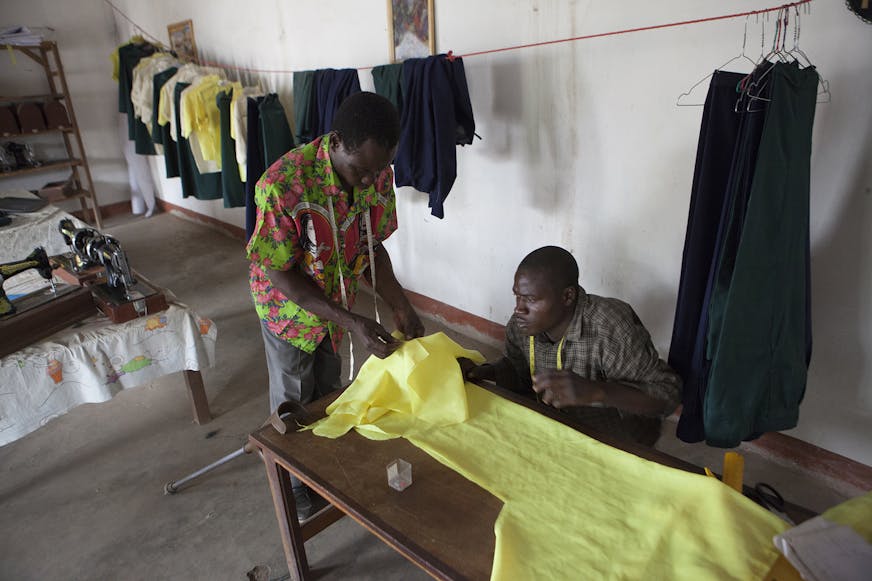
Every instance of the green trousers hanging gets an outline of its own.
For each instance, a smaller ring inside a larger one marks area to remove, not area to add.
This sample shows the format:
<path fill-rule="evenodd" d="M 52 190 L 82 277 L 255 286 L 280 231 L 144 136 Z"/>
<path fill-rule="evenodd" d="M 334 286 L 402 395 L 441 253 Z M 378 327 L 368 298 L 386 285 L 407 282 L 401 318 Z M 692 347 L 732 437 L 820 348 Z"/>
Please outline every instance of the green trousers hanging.
<path fill-rule="evenodd" d="M 788 429 L 797 426 L 799 405 L 805 390 L 807 371 L 807 280 L 809 232 L 809 192 L 811 139 L 818 75 L 813 67 L 800 69 L 794 65 L 779 63 L 770 70 L 771 98 L 761 139 L 756 166 L 731 277 L 720 277 L 710 305 L 709 354 L 711 365 L 704 407 L 705 441 L 714 446 L 733 447 L 764 432 Z"/>

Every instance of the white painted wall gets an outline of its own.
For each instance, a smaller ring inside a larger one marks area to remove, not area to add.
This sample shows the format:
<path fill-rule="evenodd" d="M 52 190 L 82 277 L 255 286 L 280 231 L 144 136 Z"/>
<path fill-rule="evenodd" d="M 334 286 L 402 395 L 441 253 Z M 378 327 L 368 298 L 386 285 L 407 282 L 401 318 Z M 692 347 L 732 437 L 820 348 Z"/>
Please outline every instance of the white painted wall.
<path fill-rule="evenodd" d="M 566 246 L 580 261 L 583 285 L 592 293 L 621 297 L 633 304 L 665 356 L 670 338 L 701 108 L 676 108 L 677 95 L 740 51 L 744 25 L 741 18 L 468 58 L 465 63 L 479 133 L 484 139 L 458 151 L 459 175 L 441 221 L 429 216 L 425 196 L 405 188 L 399 192 L 400 231 L 388 243 L 398 275 L 407 288 L 493 321 L 506 322 L 512 310 L 511 280 L 517 262 L 531 249 L 550 243 Z M 872 26 L 861 23 L 836 0 L 817 0 L 803 22 L 801 45 L 831 84 L 833 103 L 819 106 L 815 125 L 812 167 L 812 252 L 815 349 L 799 427 L 790 434 L 872 466 L 872 313 L 872 266 L 869 226 L 872 210 L 871 138 Z M 243 4 L 231 1 L 117 0 L 116 5 L 147 32 L 166 40 L 166 24 L 192 17 L 200 53 L 207 60 L 238 66 L 287 71 L 327 67 L 363 67 L 385 63 L 388 52 L 384 1 L 325 0 L 315 3 L 257 0 Z M 694 0 L 611 2 L 544 0 L 436 1 L 437 50 L 462 53 L 769 7 L 778 2 Z M 126 40 L 134 28 L 111 10 L 98 0 L 77 0 L 60 4 L 36 0 L 14 3 L 8 22 L 57 26 L 67 68 L 74 70 L 77 112 L 93 102 L 86 131 L 89 154 L 118 161 L 109 145 L 114 87 L 109 85 L 106 55 L 115 41 Z M 243 211 L 224 209 L 220 201 L 182 200 L 177 180 L 159 179 L 163 199 L 242 227 Z M 291 74 L 250 75 L 281 94 L 290 111 Z M 759 25 L 750 20 L 748 53 L 759 55 Z M 369 71 L 360 72 L 363 87 L 372 87 Z M 154 161 L 155 175 L 163 176 L 162 162 Z"/>

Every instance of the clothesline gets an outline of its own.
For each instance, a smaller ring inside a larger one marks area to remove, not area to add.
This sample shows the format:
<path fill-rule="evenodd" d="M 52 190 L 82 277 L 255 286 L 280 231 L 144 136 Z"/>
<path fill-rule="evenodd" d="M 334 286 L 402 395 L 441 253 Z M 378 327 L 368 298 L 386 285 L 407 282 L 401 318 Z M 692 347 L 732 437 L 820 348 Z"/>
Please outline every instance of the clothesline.
<path fill-rule="evenodd" d="M 625 29 L 533 43 L 524 44 L 454 55 L 463 58 L 569 42 L 661 29 L 723 20 L 762 15 L 781 10 L 810 4 L 812 0 L 798 0 L 798 1 L 767 8 L 717 16 Z M 227 69 L 252 73 L 291 74 L 295 70 L 275 69 L 261 69 L 231 65 L 206 61 L 201 61 L 203 65 L 221 67 Z M 159 46 L 164 46 L 162 42 L 146 31 L 138 24 L 125 14 L 109 0 L 104 0 L 107 4 L 144 36 L 153 39 Z M 369 70 L 378 65 L 357 67 L 357 70 Z"/>

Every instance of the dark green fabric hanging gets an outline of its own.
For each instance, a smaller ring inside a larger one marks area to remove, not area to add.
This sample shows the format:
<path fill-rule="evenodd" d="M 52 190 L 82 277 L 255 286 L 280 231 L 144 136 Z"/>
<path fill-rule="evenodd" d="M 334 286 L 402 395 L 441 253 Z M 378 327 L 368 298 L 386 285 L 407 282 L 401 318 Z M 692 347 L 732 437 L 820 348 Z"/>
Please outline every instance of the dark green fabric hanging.
<path fill-rule="evenodd" d="M 402 82 L 402 75 L 403 67 L 402 63 L 377 66 L 372 70 L 375 92 L 389 99 L 397 109 L 402 116 L 403 101 Z"/>
<path fill-rule="evenodd" d="M 729 287 L 712 299 L 710 310 L 720 322 L 718 329 L 710 328 L 711 369 L 704 407 L 706 442 L 721 447 L 736 447 L 742 440 L 764 432 L 788 429 L 796 426 L 807 377 L 808 299 L 809 192 L 811 140 L 818 80 L 818 74 L 813 67 L 800 70 L 795 66 L 778 62 L 770 72 L 771 94 L 745 217 Z"/>
<path fill-rule="evenodd" d="M 236 145 L 230 134 L 230 110 L 232 99 L 232 91 L 225 91 L 217 94 L 216 101 L 220 116 L 220 129 L 222 192 L 223 190 L 224 207 L 241 207 L 245 205 L 245 197 L 244 186 L 240 176 L 238 163 L 236 157 Z"/>
<path fill-rule="evenodd" d="M 295 134 L 295 142 L 302 145 L 315 139 L 318 124 L 317 105 L 314 87 L 315 71 L 300 71 L 293 74 L 293 83 Z"/>
<path fill-rule="evenodd" d="M 294 139 L 283 107 L 276 94 L 272 93 L 265 96 L 263 101 L 259 105 L 259 113 L 265 165 L 267 168 L 280 157 L 294 148 Z"/>
<path fill-rule="evenodd" d="M 152 135 L 155 142 L 161 144 L 164 150 L 164 157 L 166 173 L 166 178 L 179 177 L 179 170 L 177 144 L 170 135 L 171 127 L 169 123 L 162 126 L 158 123 L 159 112 L 158 108 L 161 90 L 166 83 L 178 70 L 175 66 L 153 76 L 153 96 Z"/>

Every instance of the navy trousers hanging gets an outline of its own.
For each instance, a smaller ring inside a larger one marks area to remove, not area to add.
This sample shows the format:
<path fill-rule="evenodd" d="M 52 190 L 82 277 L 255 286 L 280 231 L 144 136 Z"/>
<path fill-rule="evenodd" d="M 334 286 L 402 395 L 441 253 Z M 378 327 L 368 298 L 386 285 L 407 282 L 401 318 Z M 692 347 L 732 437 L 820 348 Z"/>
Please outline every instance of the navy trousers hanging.
<path fill-rule="evenodd" d="M 710 304 L 719 289 L 728 289 L 757 157 L 758 147 L 765 120 L 768 87 L 762 88 L 755 107 L 749 111 L 747 99 L 737 100 L 736 87 L 744 75 L 732 73 L 723 73 L 713 78 L 713 95 L 702 165 L 701 179 L 692 198 L 686 245 L 673 338 L 675 345 L 670 351 L 670 360 L 684 380 L 682 413 L 677 430 L 678 438 L 688 442 L 697 442 L 705 439 L 703 411 L 709 373 L 708 341 L 710 334 L 711 319 Z M 730 160 L 727 172 L 723 173 L 724 154 L 728 151 Z M 751 79 L 768 69 L 768 65 L 755 72 Z M 712 124 L 712 118 L 720 121 Z"/>
<path fill-rule="evenodd" d="M 700 338 L 701 315 L 707 312 L 709 275 L 716 252 L 717 237 L 741 119 L 734 111 L 736 100 L 736 87 L 744 75 L 738 73 L 715 71 L 712 77 L 704 107 L 693 180 L 676 310 L 668 362 L 683 379 L 682 413 L 678 427 L 678 437 L 685 441 L 696 442 L 705 438 L 702 423 L 702 406 L 705 376 L 701 356 L 693 357 Z"/>

